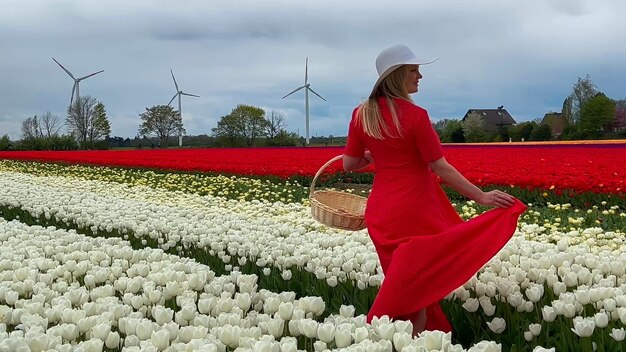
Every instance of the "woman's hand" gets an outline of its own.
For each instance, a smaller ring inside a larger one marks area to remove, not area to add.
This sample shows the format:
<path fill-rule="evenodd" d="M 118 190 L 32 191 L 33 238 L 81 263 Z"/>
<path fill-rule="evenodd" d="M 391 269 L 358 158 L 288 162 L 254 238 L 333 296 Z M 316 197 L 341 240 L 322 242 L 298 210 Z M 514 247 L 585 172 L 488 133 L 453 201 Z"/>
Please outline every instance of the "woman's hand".
<path fill-rule="evenodd" d="M 364 155 L 364 159 L 365 159 L 370 162 L 368 163 L 373 163 L 374 161 L 371 155 L 371 153 L 368 149 L 367 151 L 365 151 Z"/>
<path fill-rule="evenodd" d="M 495 190 L 487 192 L 483 192 L 479 198 L 474 200 L 479 203 L 485 205 L 498 207 L 503 208 L 508 208 L 514 204 L 515 198 L 512 196 L 502 191 L 498 190 Z"/>

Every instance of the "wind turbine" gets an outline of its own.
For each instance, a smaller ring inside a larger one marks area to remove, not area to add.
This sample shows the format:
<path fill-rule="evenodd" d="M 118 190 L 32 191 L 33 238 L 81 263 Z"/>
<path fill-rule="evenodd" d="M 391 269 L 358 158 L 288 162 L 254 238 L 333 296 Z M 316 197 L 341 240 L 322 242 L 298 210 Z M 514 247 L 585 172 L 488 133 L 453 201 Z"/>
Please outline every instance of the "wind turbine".
<path fill-rule="evenodd" d="M 75 78 L 73 74 L 57 61 L 56 59 L 52 58 L 74 81 L 74 84 L 72 90 L 72 94 L 70 102 L 70 106 L 73 102 L 74 96 L 75 93 L 76 95 L 77 102 L 79 98 L 79 85 L 80 81 L 100 73 L 104 71 L 105 70 L 101 70 L 97 72 L 87 75 L 83 77 Z"/>
<path fill-rule="evenodd" d="M 305 89 L 305 108 L 306 130 L 306 134 L 305 138 L 306 144 L 309 144 L 309 91 L 318 96 L 321 100 L 327 101 L 325 99 L 313 90 L 308 82 L 308 56 L 305 62 L 305 76 L 304 85 L 294 90 L 288 94 L 281 98 L 284 99 L 290 95 L 302 89 Z"/>
<path fill-rule="evenodd" d="M 183 92 L 178 86 L 173 73 L 172 69 L 170 69 L 171 74 L 176 88 L 176 92 L 175 94 L 169 102 L 168 107 L 177 96 L 178 96 L 178 109 L 182 121 L 182 115 L 181 96 L 183 95 L 196 97 L 200 97 L 197 95 L 195 95 Z M 182 130 L 179 130 L 179 146 L 182 146 Z"/>

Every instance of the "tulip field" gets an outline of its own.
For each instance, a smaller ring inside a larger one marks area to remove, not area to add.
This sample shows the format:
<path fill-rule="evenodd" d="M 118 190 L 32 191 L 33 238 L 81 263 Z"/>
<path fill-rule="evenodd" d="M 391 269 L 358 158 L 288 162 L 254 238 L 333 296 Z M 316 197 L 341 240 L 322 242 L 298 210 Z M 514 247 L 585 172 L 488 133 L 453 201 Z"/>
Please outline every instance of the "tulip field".
<path fill-rule="evenodd" d="M 342 153 L 342 148 L 189 149 L 55 152 L 0 152 L 0 351 L 277 351 L 626 351 L 626 220 L 624 182 L 626 175 L 626 144 L 590 145 L 444 146 L 445 157 L 471 181 L 486 189 L 503 189 L 529 205 L 511 241 L 468 282 L 447 295 L 441 303 L 454 329 L 453 333 L 426 331 L 413 338 L 411 322 L 380 317 L 367 324 L 365 316 L 385 278 L 366 230 L 351 232 L 329 228 L 311 218 L 308 197 L 312 176 L 329 158 Z M 328 168 L 316 185 L 367 195 L 375 166 L 346 175 L 338 163 Z M 460 215 L 467 220 L 488 209 L 445 189 Z"/>

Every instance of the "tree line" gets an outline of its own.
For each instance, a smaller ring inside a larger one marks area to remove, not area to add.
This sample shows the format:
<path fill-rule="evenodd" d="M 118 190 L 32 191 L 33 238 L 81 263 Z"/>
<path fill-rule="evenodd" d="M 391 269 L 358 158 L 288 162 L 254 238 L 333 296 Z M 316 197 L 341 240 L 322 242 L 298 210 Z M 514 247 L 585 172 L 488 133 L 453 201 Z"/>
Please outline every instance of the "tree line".
<path fill-rule="evenodd" d="M 158 105 L 147 107 L 143 113 L 139 114 L 140 122 L 137 135 L 133 141 L 119 137 L 111 137 L 111 128 L 104 104 L 89 96 L 81 96 L 67 108 L 67 116 L 64 121 L 47 111 L 41 117 L 35 116 L 26 118 L 21 124 L 21 140 L 12 143 L 7 135 L 0 137 L 0 150 L 65 150 L 88 149 L 107 149 L 111 147 L 130 146 L 140 148 L 166 148 L 170 145 L 175 145 L 178 137 L 186 134 L 180 112 L 168 105 Z M 249 105 L 239 104 L 229 114 L 221 117 L 216 127 L 211 130 L 211 135 L 185 136 L 186 146 L 226 146 L 230 147 L 243 146 L 294 146 L 300 144 L 300 136 L 287 130 L 284 115 L 275 111 L 268 114 L 261 108 Z M 62 127 L 66 127 L 67 133 L 61 133 Z"/>
<path fill-rule="evenodd" d="M 563 129 L 561 134 L 557 136 L 553 135 L 551 127 L 540 117 L 533 120 L 509 126 L 503 126 L 495 133 L 485 133 L 484 121 L 473 116 L 464 120 L 454 119 L 443 119 L 433 124 L 442 141 L 448 143 L 481 142 L 530 141 L 565 140 L 598 139 L 615 139 L 626 138 L 626 99 L 611 99 L 598 89 L 588 74 L 585 78 L 578 78 L 577 82 L 573 84 L 572 92 L 564 99 L 561 114 L 563 121 Z"/>

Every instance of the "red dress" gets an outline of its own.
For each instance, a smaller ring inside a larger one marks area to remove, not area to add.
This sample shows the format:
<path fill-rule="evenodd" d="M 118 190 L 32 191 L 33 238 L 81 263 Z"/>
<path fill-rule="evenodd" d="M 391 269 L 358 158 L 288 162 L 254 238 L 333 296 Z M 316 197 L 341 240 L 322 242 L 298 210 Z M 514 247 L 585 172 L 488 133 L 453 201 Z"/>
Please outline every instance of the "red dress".
<path fill-rule="evenodd" d="M 356 123 L 356 108 L 353 114 L 344 155 L 362 157 L 366 148 L 371 152 L 376 168 L 371 194 L 368 199 L 365 215 L 368 231 L 378 254 L 385 277 L 382 285 L 368 315 L 368 320 L 385 315 L 398 319 L 409 319 L 422 309 L 427 308 L 426 330 L 450 331 L 451 327 L 439 304 L 442 298 L 465 283 L 505 245 L 514 233 L 519 215 L 526 209 L 525 205 L 518 201 L 508 209 L 496 208 L 468 221 L 463 221 L 456 212 L 429 168 L 428 163 L 441 158 L 443 154 L 439 138 L 433 129 L 426 110 L 402 99 L 395 99 L 396 110 L 404 137 L 379 140 L 366 135 L 361 126 Z M 381 98 L 379 102 L 383 117 L 391 130 L 395 130 L 386 100 Z"/>

